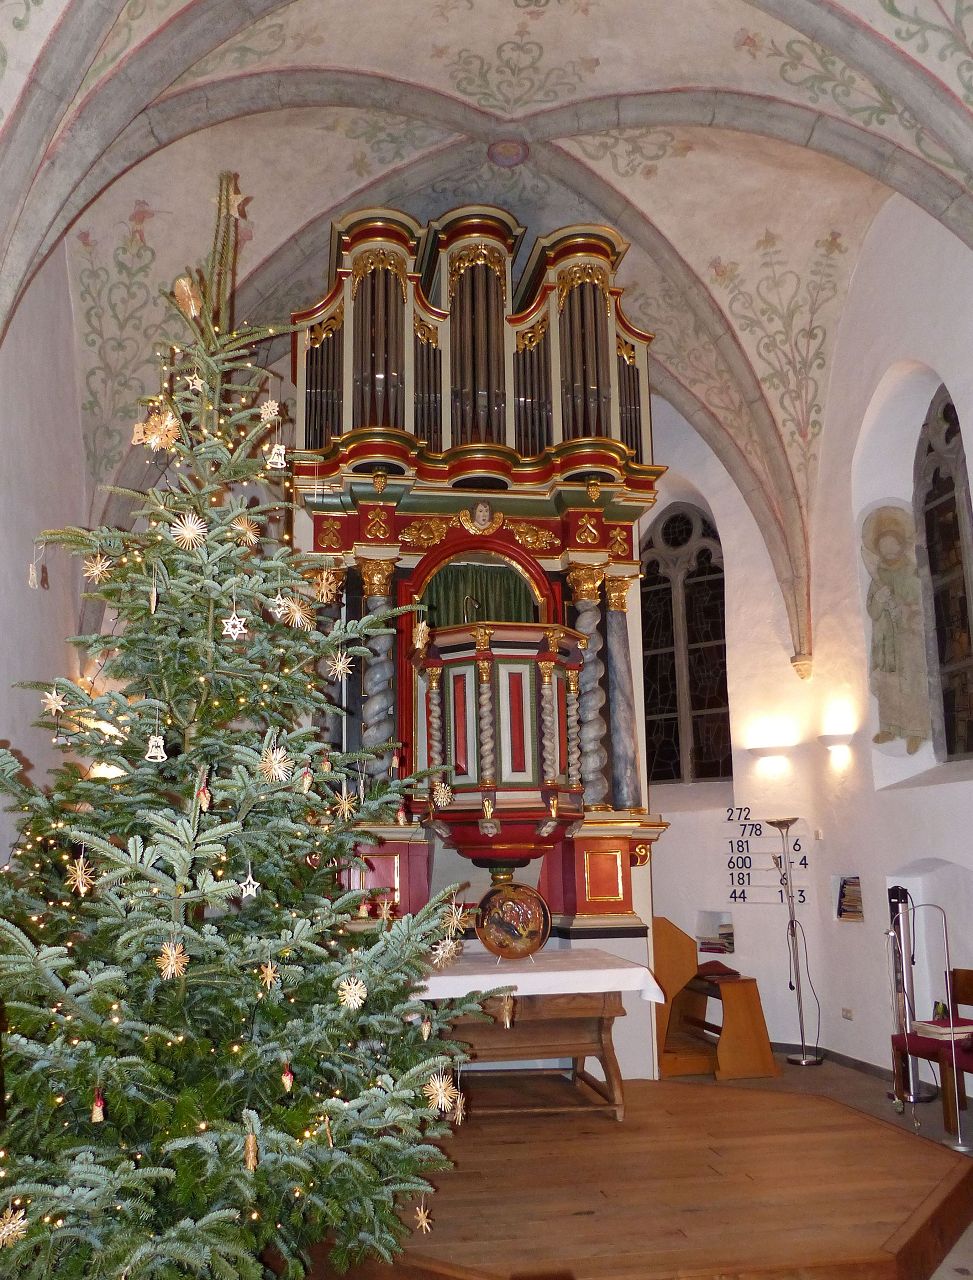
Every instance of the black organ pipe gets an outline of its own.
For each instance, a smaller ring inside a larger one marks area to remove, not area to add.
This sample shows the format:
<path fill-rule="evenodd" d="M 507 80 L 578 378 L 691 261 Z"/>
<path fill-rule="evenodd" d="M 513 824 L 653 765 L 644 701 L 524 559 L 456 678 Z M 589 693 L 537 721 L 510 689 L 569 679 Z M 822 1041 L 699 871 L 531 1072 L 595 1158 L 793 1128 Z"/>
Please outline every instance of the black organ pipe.
<path fill-rule="evenodd" d="M 441 351 L 429 341 L 423 341 L 417 335 L 414 341 L 415 389 L 415 433 L 417 438 L 426 441 L 432 450 L 442 451 Z"/>
<path fill-rule="evenodd" d="M 598 285 L 586 281 L 574 285 L 567 294 L 561 313 L 562 399 L 563 435 L 565 439 L 611 434 L 611 395 L 607 313 L 604 293 Z"/>
<path fill-rule="evenodd" d="M 466 268 L 457 278 L 451 308 L 451 373 L 454 444 L 477 442 L 503 442 L 505 438 L 505 388 L 503 334 L 503 299 L 501 282 L 492 268 L 485 264 L 475 264 Z"/>
<path fill-rule="evenodd" d="M 643 462 L 642 452 L 640 387 L 638 369 L 635 363 L 631 363 L 620 353 L 617 358 L 619 398 L 620 431 L 622 442 L 634 452 L 637 461 Z"/>
<path fill-rule="evenodd" d="M 311 344 L 306 352 L 305 371 L 305 448 L 316 449 L 325 447 L 333 437 L 342 434 L 343 329 L 341 325 L 334 326 L 334 316 L 311 328 Z"/>
<path fill-rule="evenodd" d="M 398 276 L 387 268 L 377 267 L 360 278 L 354 304 L 353 348 L 354 370 L 353 427 L 372 426 L 404 427 L 404 301 Z"/>

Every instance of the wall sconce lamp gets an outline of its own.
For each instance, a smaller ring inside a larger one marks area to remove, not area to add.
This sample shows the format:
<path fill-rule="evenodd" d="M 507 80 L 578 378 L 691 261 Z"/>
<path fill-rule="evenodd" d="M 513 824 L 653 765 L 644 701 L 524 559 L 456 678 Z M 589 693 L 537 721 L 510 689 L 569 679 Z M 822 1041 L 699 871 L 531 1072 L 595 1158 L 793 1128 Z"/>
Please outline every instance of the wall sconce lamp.
<path fill-rule="evenodd" d="M 831 734 L 826 734 L 818 735 L 818 741 L 826 747 L 830 752 L 840 748 L 848 748 L 854 735 L 850 732 L 845 733 Z"/>
<path fill-rule="evenodd" d="M 777 758 L 786 758 L 790 750 L 790 746 L 760 746 L 746 747 L 747 753 L 756 759 Z"/>

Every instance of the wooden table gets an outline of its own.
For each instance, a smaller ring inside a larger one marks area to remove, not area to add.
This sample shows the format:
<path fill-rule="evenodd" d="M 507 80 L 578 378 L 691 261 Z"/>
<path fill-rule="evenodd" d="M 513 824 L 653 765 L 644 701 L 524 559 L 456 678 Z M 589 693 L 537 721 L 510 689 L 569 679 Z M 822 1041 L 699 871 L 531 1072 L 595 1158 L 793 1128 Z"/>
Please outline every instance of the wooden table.
<path fill-rule="evenodd" d="M 623 1084 L 611 1037 L 614 1018 L 624 1015 L 621 991 L 637 991 L 643 1000 L 662 1001 L 662 993 L 650 971 L 644 966 L 592 949 L 581 948 L 569 950 L 545 950 L 524 961 L 503 961 L 499 966 L 490 955 L 466 954 L 442 973 L 430 974 L 423 994 L 430 999 L 455 998 L 500 986 L 511 987 L 514 999 L 510 1028 L 504 1026 L 502 998 L 492 998 L 483 1005 L 494 1021 L 486 1022 L 464 1017 L 453 1023 L 456 1038 L 470 1046 L 470 1058 L 477 1063 L 571 1060 L 570 1079 L 573 1084 L 584 1084 L 595 1096 L 588 1106 L 624 1118 Z M 565 1104 L 478 1106 L 479 1114 L 504 1113 L 514 1109 L 528 1112 L 577 1110 L 577 1097 Z M 599 1080 L 584 1069 L 589 1056 L 599 1062 L 606 1080 Z M 561 1067 L 552 1073 L 563 1074 Z"/>

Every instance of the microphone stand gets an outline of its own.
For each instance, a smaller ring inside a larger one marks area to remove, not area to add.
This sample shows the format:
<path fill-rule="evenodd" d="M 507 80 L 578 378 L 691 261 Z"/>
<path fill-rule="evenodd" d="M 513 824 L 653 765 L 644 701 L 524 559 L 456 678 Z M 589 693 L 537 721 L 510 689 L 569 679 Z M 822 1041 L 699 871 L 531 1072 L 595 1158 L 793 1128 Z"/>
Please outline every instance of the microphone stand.
<path fill-rule="evenodd" d="M 800 1054 L 787 1054 L 786 1061 L 791 1064 L 807 1067 L 821 1065 L 823 1061 L 823 1055 L 816 1052 L 809 1054 L 806 1044 L 801 978 L 800 957 L 798 943 L 796 910 L 792 882 L 792 863 L 789 834 L 790 828 L 799 820 L 795 817 L 768 820 L 768 824 L 779 831 L 782 841 L 782 855 L 773 857 L 780 875 L 780 883 L 784 889 L 788 911 L 787 935 L 793 979 L 792 988 L 796 993 L 800 1038 Z"/>

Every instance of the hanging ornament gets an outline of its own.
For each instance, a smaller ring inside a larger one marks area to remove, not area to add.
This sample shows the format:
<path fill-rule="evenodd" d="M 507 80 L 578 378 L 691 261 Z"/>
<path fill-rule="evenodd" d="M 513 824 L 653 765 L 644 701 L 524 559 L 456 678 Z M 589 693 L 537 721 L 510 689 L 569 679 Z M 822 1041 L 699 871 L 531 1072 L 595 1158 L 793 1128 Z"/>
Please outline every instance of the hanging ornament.
<path fill-rule="evenodd" d="M 212 800 L 212 795 L 207 784 L 207 773 L 204 771 L 201 776 L 199 785 L 196 792 L 196 797 L 203 812 L 208 812 L 211 806 Z"/>
<path fill-rule="evenodd" d="M 339 817 L 342 821 L 347 821 L 355 814 L 356 806 L 354 796 L 348 792 L 346 781 L 342 782 L 342 791 L 336 803 L 336 810 Z"/>
<path fill-rule="evenodd" d="M 432 1022 L 427 1018 L 422 1020 L 420 1029 L 423 1041 L 428 1041 L 432 1031 Z"/>
<path fill-rule="evenodd" d="M 204 381 L 200 376 L 198 372 L 195 372 L 186 378 L 187 384 L 189 388 L 197 393 L 202 393 L 206 387 Z"/>
<path fill-rule="evenodd" d="M 400 826 L 406 826 L 408 822 L 408 816 L 404 807 L 400 806 L 396 813 L 396 823 Z"/>
<path fill-rule="evenodd" d="M 83 899 L 92 889 L 96 883 L 91 864 L 88 861 L 83 851 L 76 859 L 67 864 L 67 883 L 70 889 Z"/>
<path fill-rule="evenodd" d="M 395 904 L 392 898 L 386 897 L 381 900 L 378 907 L 378 914 L 380 919 L 386 923 L 391 923 L 395 915 Z"/>
<path fill-rule="evenodd" d="M 167 408 L 163 413 L 160 409 L 151 414 L 144 425 L 143 436 L 143 443 L 154 452 L 162 448 L 169 449 L 179 439 L 181 432 L 181 421 Z"/>
<path fill-rule="evenodd" d="M 453 797 L 453 793 L 451 789 L 446 783 L 441 780 L 437 780 L 432 789 L 432 799 L 433 803 L 436 808 L 443 808 L 449 805 L 452 801 Z"/>
<path fill-rule="evenodd" d="M 282 1073 L 281 1078 L 284 1090 L 288 1093 L 292 1091 L 295 1079 L 294 1074 L 289 1063 L 285 1063 Z"/>
<path fill-rule="evenodd" d="M 301 771 L 299 783 L 302 793 L 306 795 L 311 789 L 313 782 L 313 773 L 309 766 L 305 765 Z"/>
<path fill-rule="evenodd" d="M 285 470 L 287 465 L 286 458 L 286 452 L 284 444 L 278 441 L 272 448 L 268 456 L 267 463 L 268 470 Z"/>
<path fill-rule="evenodd" d="M 208 529 L 206 524 L 199 515 L 194 512 L 186 512 L 171 524 L 173 541 L 180 547 L 187 550 L 195 550 L 205 542 Z"/>
<path fill-rule="evenodd" d="M 444 938 L 435 944 L 431 949 L 430 956 L 434 966 L 441 969 L 456 959 L 462 952 L 462 944 L 454 938 Z"/>
<path fill-rule="evenodd" d="M 164 743 L 164 737 L 160 734 L 154 734 L 149 736 L 148 749 L 144 758 L 148 761 L 155 763 L 166 761 L 168 757 L 165 750 Z"/>
<path fill-rule="evenodd" d="M 152 575 L 152 581 L 149 593 L 149 611 L 151 615 L 155 614 L 158 602 L 157 575 L 157 564 L 153 562 Z"/>
<path fill-rule="evenodd" d="M 248 861 L 248 869 L 247 876 L 243 881 L 239 882 L 239 887 L 241 891 L 241 900 L 245 900 L 248 898 L 256 898 L 261 886 L 253 877 L 251 864 Z"/>
<path fill-rule="evenodd" d="M 332 764 L 329 756 L 326 752 L 322 757 L 320 766 L 323 773 L 331 772 L 332 768 Z"/>
<path fill-rule="evenodd" d="M 366 773 L 364 760 L 357 761 L 358 784 L 357 789 L 360 804 L 364 804 L 366 792 Z"/>
<path fill-rule="evenodd" d="M 514 1006 L 514 997 L 508 992 L 501 997 L 500 1014 L 501 1012 L 501 1021 L 504 1029 L 510 1030 L 513 1022 Z"/>
<path fill-rule="evenodd" d="M 433 1075 L 422 1090 L 428 1100 L 429 1110 L 447 1112 L 451 1110 L 454 1105 L 459 1092 L 454 1085 L 450 1074 L 444 1070 L 440 1070 Z"/>
<path fill-rule="evenodd" d="M 190 276 L 180 277 L 174 282 L 172 292 L 177 306 L 186 318 L 191 319 L 196 318 L 200 314 L 202 307 L 202 297 L 198 285 Z"/>
<path fill-rule="evenodd" d="M 64 694 L 57 690 L 56 686 L 52 686 L 51 690 L 43 695 L 42 700 L 42 705 L 45 711 L 52 716 L 57 717 L 64 713 L 66 706 L 66 698 Z"/>
<path fill-rule="evenodd" d="M 26 1237 L 28 1229 L 27 1218 L 23 1210 L 9 1206 L 0 1217 L 0 1248 L 12 1247 L 21 1240 Z"/>
<path fill-rule="evenodd" d="M 288 605 L 288 599 L 284 596 L 279 588 L 276 595 L 270 602 L 270 609 L 274 616 L 279 621 L 283 621 L 287 613 Z"/>
<path fill-rule="evenodd" d="M 258 1166 L 259 1160 L 259 1151 L 257 1139 L 255 1134 L 251 1132 L 246 1135 L 244 1146 L 244 1164 L 246 1169 L 250 1172 L 254 1172 Z"/>
<path fill-rule="evenodd" d="M 83 560 L 83 576 L 97 585 L 109 575 L 114 563 L 106 556 L 99 552 Z"/>
<path fill-rule="evenodd" d="M 131 439 L 131 445 L 145 444 L 145 423 L 140 421 L 133 424 Z"/>
<path fill-rule="evenodd" d="M 311 852 L 305 855 L 305 861 L 307 866 L 314 870 L 319 868 L 321 860 L 321 855 L 316 852 Z"/>
<path fill-rule="evenodd" d="M 29 589 L 35 590 L 39 589 L 41 580 L 43 576 L 43 569 L 38 567 L 42 565 L 46 548 L 46 544 L 42 542 L 36 549 L 28 568 L 28 585 Z"/>
<path fill-rule="evenodd" d="M 189 963 L 189 956 L 182 944 L 171 941 L 163 944 L 159 955 L 156 959 L 155 963 L 160 972 L 162 979 L 167 980 L 184 977 Z"/>
<path fill-rule="evenodd" d="M 340 981 L 337 986 L 340 1004 L 349 1010 L 356 1011 L 364 1005 L 368 993 L 365 983 L 358 976 L 351 976 Z"/>
<path fill-rule="evenodd" d="M 353 669 L 353 657 L 344 651 L 340 650 L 329 657 L 328 666 L 328 677 L 333 682 L 337 682 L 350 675 Z"/>
<path fill-rule="evenodd" d="M 334 1142 L 330 1117 L 326 1115 L 324 1119 L 324 1125 L 326 1137 L 329 1148 L 334 1148 Z"/>
<path fill-rule="evenodd" d="M 99 1087 L 96 1086 L 91 1113 L 91 1122 L 95 1124 L 104 1122 L 105 1116 L 105 1104 L 104 1097 Z"/>
<path fill-rule="evenodd" d="M 233 531 L 233 535 L 238 543 L 251 548 L 257 544 L 260 534 L 260 526 L 252 517 L 241 514 L 234 518 L 230 523 L 229 528 Z"/>
<path fill-rule="evenodd" d="M 464 932 L 472 924 L 471 913 L 465 910 L 454 898 L 446 909 L 443 919 L 444 926 L 448 936 L 453 937 Z"/>
<path fill-rule="evenodd" d="M 283 783 L 288 781 L 292 776 L 294 768 L 294 760 L 287 753 L 285 748 L 278 746 L 264 748 L 258 766 L 258 771 L 268 783 Z"/>
<path fill-rule="evenodd" d="M 259 408 L 260 421 L 263 423 L 269 423 L 279 417 L 279 405 L 277 401 L 272 399 L 268 399 L 261 404 Z"/>
<path fill-rule="evenodd" d="M 415 1211 L 416 1227 L 421 1233 L 430 1234 L 432 1229 L 430 1212 L 426 1206 L 424 1198 Z"/>
<path fill-rule="evenodd" d="M 367 899 L 363 899 L 359 904 L 357 910 L 358 919 L 367 919 L 370 914 L 369 904 Z"/>
<path fill-rule="evenodd" d="M 420 655 L 424 655 L 430 641 L 430 629 L 425 619 L 421 619 L 415 626 L 413 634 L 413 647 Z"/>
<path fill-rule="evenodd" d="M 276 963 L 269 961 L 261 965 L 259 971 L 261 984 L 268 992 L 276 986 L 280 985 L 280 972 Z"/>
<path fill-rule="evenodd" d="M 454 1104 L 451 1118 L 453 1123 L 457 1126 L 462 1125 L 466 1114 L 466 1097 L 460 1090 Z"/>
<path fill-rule="evenodd" d="M 222 634 L 235 641 L 240 639 L 247 635 L 247 628 L 245 619 L 236 613 L 236 609 L 235 596 L 234 596 L 232 613 L 226 618 L 222 619 Z"/>
<path fill-rule="evenodd" d="M 316 599 L 323 605 L 328 605 L 333 603 L 337 600 L 341 590 L 342 582 L 342 575 L 334 570 L 329 568 L 321 571 L 317 576 L 315 588 Z"/>
<path fill-rule="evenodd" d="M 298 597 L 291 597 L 285 601 L 283 616 L 288 625 L 300 630 L 311 631 L 315 620 L 314 610 L 308 602 Z"/>

